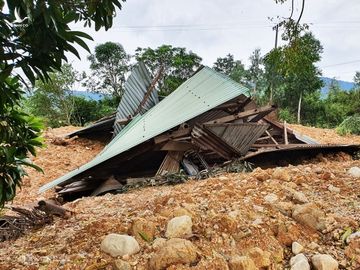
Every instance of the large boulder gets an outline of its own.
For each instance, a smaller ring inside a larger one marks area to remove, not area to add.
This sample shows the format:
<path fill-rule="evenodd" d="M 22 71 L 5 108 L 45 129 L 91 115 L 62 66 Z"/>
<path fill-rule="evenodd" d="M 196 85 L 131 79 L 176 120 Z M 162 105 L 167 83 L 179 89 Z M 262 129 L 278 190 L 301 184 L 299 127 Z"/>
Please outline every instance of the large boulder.
<path fill-rule="evenodd" d="M 293 210 L 292 216 L 297 222 L 301 224 L 309 227 L 315 230 L 321 231 L 325 229 L 326 229 L 325 218 L 325 213 L 321 210 L 313 203 L 305 203 L 307 204 L 300 205 L 296 205 Z"/>
<path fill-rule="evenodd" d="M 228 264 L 230 269 L 231 270 L 257 270 L 258 268 L 256 266 L 254 262 L 250 257 L 246 256 L 240 256 L 236 255 L 236 256 L 231 257 Z"/>
<path fill-rule="evenodd" d="M 114 234 L 114 233 L 106 236 L 103 240 L 101 244 L 101 250 L 109 254 L 114 257 L 128 255 L 132 255 L 140 251 L 140 248 L 138 243 L 134 237 L 126 235 Z"/>
<path fill-rule="evenodd" d="M 178 238 L 187 237 L 192 235 L 192 218 L 186 215 L 182 215 L 184 216 L 175 217 L 173 218 L 168 222 L 166 231 L 165 236 L 168 238 Z"/>
<path fill-rule="evenodd" d="M 337 270 L 339 265 L 337 261 L 331 256 L 327 254 L 316 254 L 318 255 L 314 255 L 311 260 L 314 268 L 316 270 Z"/>
<path fill-rule="evenodd" d="M 195 262 L 197 259 L 197 251 L 195 246 L 189 241 L 184 239 L 176 238 L 172 238 L 166 242 L 163 246 L 159 248 L 151 258 L 149 264 L 150 269 L 156 270 L 160 270 L 165 269 L 171 265 L 182 264 L 189 264 Z"/>

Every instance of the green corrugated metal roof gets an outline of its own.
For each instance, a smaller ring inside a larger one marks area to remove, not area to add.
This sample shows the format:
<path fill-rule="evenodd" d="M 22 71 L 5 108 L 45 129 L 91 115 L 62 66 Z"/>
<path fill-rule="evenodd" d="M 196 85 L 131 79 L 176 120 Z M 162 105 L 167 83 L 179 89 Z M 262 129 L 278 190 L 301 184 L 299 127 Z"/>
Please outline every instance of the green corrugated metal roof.
<path fill-rule="evenodd" d="M 248 94 L 248 89 L 237 83 L 225 76 L 207 67 L 204 67 L 180 86 L 171 94 L 143 115 L 137 117 L 116 136 L 105 149 L 90 162 L 67 174 L 41 187 L 39 191 L 42 192 L 61 184 L 67 183 L 73 177 L 111 158 L 176 126 L 236 97 L 242 94 Z"/>

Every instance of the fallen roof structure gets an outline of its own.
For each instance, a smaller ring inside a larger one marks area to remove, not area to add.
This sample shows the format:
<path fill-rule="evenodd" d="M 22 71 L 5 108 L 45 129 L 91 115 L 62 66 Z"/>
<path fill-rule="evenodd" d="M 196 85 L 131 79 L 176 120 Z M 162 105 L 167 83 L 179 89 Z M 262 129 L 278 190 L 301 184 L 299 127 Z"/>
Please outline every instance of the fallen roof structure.
<path fill-rule="evenodd" d="M 116 117 L 120 118 L 127 117 L 130 123 L 121 122 L 121 126 L 114 126 L 118 133 L 102 152 L 91 161 L 75 170 L 41 187 L 40 192 L 56 187 L 59 194 L 65 197 L 74 198 L 82 196 L 97 195 L 114 190 L 120 190 L 131 178 L 142 179 L 146 177 L 176 173 L 182 168 L 188 175 L 197 175 L 203 170 L 207 170 L 214 166 L 234 159 L 251 160 L 271 154 L 308 149 L 320 152 L 325 149 L 334 151 L 359 149 L 359 146 L 348 146 L 326 147 L 287 128 L 286 123 L 282 124 L 272 120 L 268 115 L 277 108 L 273 104 L 258 108 L 248 95 L 248 89 L 217 72 L 207 67 L 203 67 L 171 94 L 158 103 L 157 95 L 153 94 L 156 77 L 152 81 L 146 74 L 144 66 L 140 65 L 138 71 L 144 72 L 133 76 L 132 86 L 128 88 L 127 98 L 120 103 Z M 137 91 L 132 100 L 131 91 Z"/>

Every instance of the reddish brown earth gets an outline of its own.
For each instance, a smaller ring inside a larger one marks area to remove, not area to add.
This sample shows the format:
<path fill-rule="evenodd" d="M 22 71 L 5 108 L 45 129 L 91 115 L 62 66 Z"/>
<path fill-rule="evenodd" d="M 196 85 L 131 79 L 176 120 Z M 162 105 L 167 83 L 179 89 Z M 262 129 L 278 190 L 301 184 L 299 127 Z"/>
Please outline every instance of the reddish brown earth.
<path fill-rule="evenodd" d="M 329 254 L 338 261 L 342 269 L 358 269 L 357 259 L 360 264 L 359 244 L 352 242 L 351 246 L 343 242 L 341 238 L 346 229 L 359 230 L 360 214 L 360 194 L 359 190 L 360 178 L 351 177 L 348 172 L 349 168 L 356 166 L 360 168 L 360 162 L 345 154 L 340 153 L 332 156 L 320 156 L 301 165 L 276 169 L 256 170 L 250 173 L 225 174 L 204 180 L 192 180 L 180 185 L 142 188 L 123 194 L 83 198 L 63 205 L 76 213 L 68 219 L 56 218 L 53 224 L 31 232 L 16 240 L 0 243 L 0 269 L 113 269 L 114 258 L 101 251 L 100 243 L 108 233 L 133 234 L 132 224 L 139 219 L 154 226 L 155 238 L 165 237 L 166 224 L 173 216 L 189 215 L 193 220 L 193 235 L 188 239 L 196 247 L 198 259 L 191 265 L 172 265 L 167 269 L 228 269 L 228 263 L 234 256 L 247 254 L 251 248 L 257 247 L 270 253 L 270 264 L 263 269 L 289 269 L 289 261 L 292 256 L 290 244 L 295 240 L 304 246 L 304 253 L 308 258 L 317 253 Z M 13 204 L 20 205 L 52 196 L 53 192 L 37 195 L 39 186 L 87 162 L 103 148 L 101 143 L 80 139 L 69 142 L 67 146 L 53 145 L 54 136 L 71 130 L 62 128 L 47 133 L 47 148 L 40 150 L 38 156 L 34 161 L 46 170 L 44 175 L 31 171 Z M 305 205 L 294 197 L 294 192 L 301 192 L 312 207 L 324 215 L 318 222 L 324 225 L 321 230 L 313 229 L 292 216 L 292 210 L 297 204 Z M 133 269 L 149 269 L 149 262 L 153 261 L 157 252 L 152 243 L 139 239 L 140 252 L 134 255 L 121 258 L 130 264 Z M 293 126 L 293 128 L 323 142 L 344 143 L 360 142 L 360 137 L 341 137 L 337 142 L 334 131 L 328 129 L 321 135 L 313 136 L 322 130 L 315 131 L 310 128 Z M 267 201 L 268 195 L 278 198 L 272 204 Z M 330 186 L 340 189 L 335 192 Z"/>

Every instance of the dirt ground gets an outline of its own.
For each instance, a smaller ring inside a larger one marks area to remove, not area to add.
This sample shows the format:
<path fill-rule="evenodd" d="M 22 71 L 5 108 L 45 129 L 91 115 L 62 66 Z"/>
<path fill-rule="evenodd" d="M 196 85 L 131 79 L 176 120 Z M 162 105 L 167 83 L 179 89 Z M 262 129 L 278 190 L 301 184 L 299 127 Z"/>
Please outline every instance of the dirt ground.
<path fill-rule="evenodd" d="M 204 180 L 192 180 L 180 185 L 142 188 L 123 194 L 82 198 L 63 206 L 75 213 L 68 219 L 56 218 L 54 223 L 29 233 L 19 239 L 0 243 L 0 269 L 113 269 L 114 258 L 101 251 L 100 244 L 103 238 L 109 233 L 132 234 L 133 223 L 138 220 L 148 224 L 153 224 L 155 238 L 164 237 L 168 221 L 175 216 L 188 215 L 193 219 L 193 234 L 189 239 L 196 248 L 198 256 L 197 262 L 191 265 L 173 265 L 167 269 L 228 269 L 228 261 L 236 255 L 244 255 L 252 248 L 257 247 L 269 253 L 270 264 L 262 269 L 290 269 L 291 245 L 293 241 L 299 242 L 304 248 L 303 252 L 308 258 L 317 253 L 329 254 L 336 259 L 342 269 L 360 269 L 360 246 L 351 247 L 341 238 L 347 230 L 353 232 L 359 230 L 360 214 L 360 195 L 359 188 L 360 179 L 348 174 L 351 167 L 360 167 L 360 160 L 355 160 L 347 154 L 340 153 L 332 156 L 320 156 L 301 165 L 264 170 L 257 169 L 250 173 L 225 174 Z M 40 186 L 87 162 L 102 149 L 103 144 L 83 139 L 72 140 L 66 145 L 58 145 L 53 137 L 73 130 L 68 127 L 49 131 L 46 137 L 47 148 L 40 150 L 34 161 L 45 170 L 45 175 L 29 170 L 29 177 L 24 180 L 24 186 L 15 199 L 14 204 L 21 205 L 52 196 L 52 192 L 39 195 L 37 191 Z M 325 130 L 296 126 L 291 127 L 323 143 L 360 143 L 360 137 L 338 137 L 333 130 Z M 149 269 L 149 265 L 157 251 L 152 243 L 139 239 L 140 253 L 121 258 L 130 264 L 132 269 Z M 292 210 L 300 205 L 315 209 L 323 219 L 316 220 L 316 226 L 323 225 L 321 229 L 312 227 L 301 219 L 294 217 Z"/>

